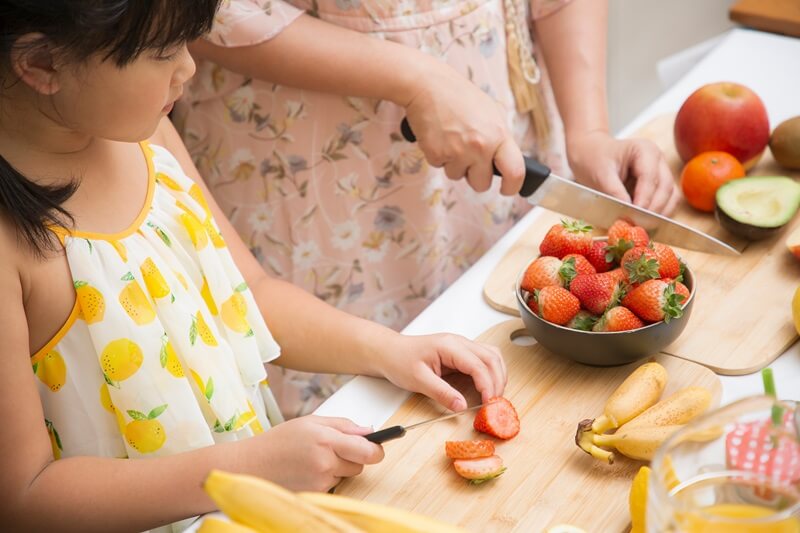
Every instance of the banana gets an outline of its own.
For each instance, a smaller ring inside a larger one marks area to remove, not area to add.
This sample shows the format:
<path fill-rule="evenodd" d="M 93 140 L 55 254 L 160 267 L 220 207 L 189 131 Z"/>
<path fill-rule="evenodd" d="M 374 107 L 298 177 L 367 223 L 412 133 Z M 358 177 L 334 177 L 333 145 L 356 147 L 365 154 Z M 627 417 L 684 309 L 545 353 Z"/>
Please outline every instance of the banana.
<path fill-rule="evenodd" d="M 659 400 L 667 381 L 667 373 L 663 366 L 654 362 L 649 362 L 639 367 L 629 376 L 623 382 L 609 398 L 606 403 L 603 414 L 592 422 L 592 431 L 601 434 L 610 429 L 616 428 L 621 426 L 655 404 Z"/>
<path fill-rule="evenodd" d="M 196 533 L 256 533 L 258 531 L 243 525 L 213 517 L 206 517 L 198 529 Z"/>
<path fill-rule="evenodd" d="M 709 407 L 712 398 L 711 394 L 707 389 L 692 386 L 682 389 L 651 407 L 622 426 L 620 430 L 643 427 L 678 425 L 685 424 L 705 411 Z"/>
<path fill-rule="evenodd" d="M 334 514 L 360 527 L 368 533 L 465 533 L 463 529 L 439 521 L 425 516 L 383 505 L 371 503 L 331 494 L 302 492 L 297 495 L 305 501 Z"/>
<path fill-rule="evenodd" d="M 232 519 L 260 532 L 275 531 L 308 531 L 329 533 L 363 533 L 363 530 L 316 506 L 308 503 L 291 492 L 275 484 L 259 478 L 243 475 L 233 474 L 213 469 L 204 483 L 204 489 L 214 501 L 222 512 Z"/>
<path fill-rule="evenodd" d="M 607 435 L 593 435 L 592 441 L 595 446 L 600 446 L 614 448 L 619 452 L 630 458 L 640 460 L 651 460 L 657 449 L 664 441 L 682 426 L 678 425 L 670 425 L 668 426 L 640 427 L 627 429 L 621 428 L 613 434 Z M 605 459 L 611 465 L 614 460 L 614 454 L 609 452 Z"/>

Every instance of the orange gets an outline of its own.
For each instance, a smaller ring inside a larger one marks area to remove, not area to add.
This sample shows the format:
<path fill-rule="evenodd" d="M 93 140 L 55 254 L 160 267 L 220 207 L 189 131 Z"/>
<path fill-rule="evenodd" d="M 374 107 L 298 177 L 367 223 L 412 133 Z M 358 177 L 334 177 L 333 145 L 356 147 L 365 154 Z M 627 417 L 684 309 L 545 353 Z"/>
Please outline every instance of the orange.
<path fill-rule="evenodd" d="M 701 211 L 714 212 L 716 190 L 727 181 L 744 177 L 745 171 L 741 163 L 733 156 L 725 152 L 717 151 L 709 151 L 697 155 L 688 162 L 681 173 L 681 187 L 688 204 Z"/>

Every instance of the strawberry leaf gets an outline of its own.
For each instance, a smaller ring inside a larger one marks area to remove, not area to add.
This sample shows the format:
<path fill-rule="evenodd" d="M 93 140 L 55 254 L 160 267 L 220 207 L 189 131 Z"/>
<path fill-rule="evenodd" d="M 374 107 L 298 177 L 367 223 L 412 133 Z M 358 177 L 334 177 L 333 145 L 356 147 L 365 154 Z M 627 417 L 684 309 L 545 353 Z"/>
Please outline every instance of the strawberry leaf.
<path fill-rule="evenodd" d="M 668 323 L 672 319 L 680 318 L 683 314 L 681 303 L 685 298 L 685 296 L 677 293 L 675 293 L 675 282 L 671 282 L 664 291 L 664 305 L 662 309 L 664 313 L 664 322 Z"/>
<path fill-rule="evenodd" d="M 642 283 L 650 279 L 657 279 L 661 277 L 659 271 L 660 267 L 658 260 L 653 258 L 648 259 L 643 252 L 637 260 L 626 262 L 625 269 L 630 283 Z"/>
<path fill-rule="evenodd" d="M 475 485 L 479 485 L 483 483 L 496 478 L 503 474 L 508 468 L 504 467 L 496 472 L 481 478 L 477 479 L 473 479 L 469 480 L 469 484 Z"/>
<path fill-rule="evenodd" d="M 572 281 L 577 275 L 576 264 L 576 260 L 573 256 L 564 261 L 558 271 L 558 275 L 564 282 L 567 289 Z"/>

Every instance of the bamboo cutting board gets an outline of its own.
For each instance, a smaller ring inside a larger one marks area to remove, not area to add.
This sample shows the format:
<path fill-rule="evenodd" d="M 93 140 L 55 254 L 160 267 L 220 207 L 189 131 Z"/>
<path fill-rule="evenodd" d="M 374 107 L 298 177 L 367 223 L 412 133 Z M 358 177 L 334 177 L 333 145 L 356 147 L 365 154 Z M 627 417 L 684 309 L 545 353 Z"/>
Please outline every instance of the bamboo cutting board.
<path fill-rule="evenodd" d="M 721 228 L 712 215 L 698 212 L 683 203 L 672 217 L 733 245 L 744 253 L 736 258 L 717 256 L 677 249 L 678 253 L 695 273 L 697 285 L 694 307 L 687 326 L 680 338 L 665 349 L 665 353 L 702 364 L 721 374 L 738 375 L 753 373 L 768 365 L 795 341 L 797 334 L 792 324 L 791 301 L 793 293 L 800 280 L 800 265 L 786 250 L 784 242 L 789 232 L 800 226 L 800 217 L 796 217 L 785 230 L 770 239 L 749 243 L 733 236 Z M 547 212 L 525 232 L 498 264 L 484 286 L 484 297 L 491 306 L 502 312 L 518 315 L 513 290 L 517 276 L 527 263 L 538 254 L 538 245 L 548 228 L 559 221 L 559 215 Z M 675 149 L 672 134 L 673 114 L 658 117 L 639 130 L 635 136 L 651 139 L 663 150 L 676 177 L 680 175 L 682 165 Z M 767 148 L 759 164 L 748 175 L 784 175 L 800 179 L 800 174 L 778 167 Z"/>
<path fill-rule="evenodd" d="M 517 345 L 511 339 L 525 331 L 521 320 L 515 319 L 496 325 L 476 339 L 500 347 L 507 363 L 509 380 L 505 393 L 515 406 L 521 419 L 521 434 L 507 442 L 497 441 L 497 451 L 508 470 L 498 479 L 476 486 L 470 485 L 456 474 L 444 451 L 444 441 L 480 438 L 472 428 L 473 415 L 468 414 L 411 431 L 404 438 L 384 444 L 386 456 L 382 463 L 366 468 L 360 476 L 346 480 L 336 489 L 336 493 L 377 503 L 387 504 L 437 518 L 475 532 L 502 532 L 513 531 L 538 533 L 553 525 L 566 522 L 591 532 L 623 532 L 629 524 L 628 497 L 631 481 L 641 463 L 620 456 L 613 466 L 600 463 L 576 447 L 574 440 L 577 422 L 601 414 L 608 395 L 642 362 L 614 368 L 588 367 L 554 356 L 537 345 Z M 660 354 L 655 359 L 667 369 L 669 377 L 664 396 L 686 386 L 695 385 L 709 388 L 717 405 L 721 389 L 719 379 L 709 370 L 693 363 Z M 409 424 L 437 416 L 442 412 L 428 399 L 415 394 L 385 425 Z M 478 397 L 473 391 L 468 403 L 477 403 Z"/>
<path fill-rule="evenodd" d="M 740 0 L 730 7 L 729 14 L 730 19 L 739 23 L 759 30 L 788 35 L 800 38 L 800 4 L 795 0 Z"/>

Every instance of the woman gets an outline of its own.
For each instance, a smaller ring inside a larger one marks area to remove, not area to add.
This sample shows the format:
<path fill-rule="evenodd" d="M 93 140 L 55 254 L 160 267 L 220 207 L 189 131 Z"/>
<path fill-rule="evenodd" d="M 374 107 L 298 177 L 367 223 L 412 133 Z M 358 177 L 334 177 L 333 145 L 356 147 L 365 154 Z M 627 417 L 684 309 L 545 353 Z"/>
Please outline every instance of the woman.
<path fill-rule="evenodd" d="M 288 279 L 334 305 L 398 329 L 403 327 L 492 245 L 529 208 L 526 202 L 511 196 L 520 188 L 522 169 L 518 145 L 563 174 L 565 152 L 576 179 L 626 200 L 660 212 L 670 212 L 678 198 L 673 178 L 657 147 L 644 140 L 614 140 L 609 134 L 605 95 L 605 35 L 606 3 L 595 0 L 533 0 L 529 7 L 520 0 L 291 0 L 234 0 L 219 11 L 211 36 L 192 45 L 199 71 L 176 111 L 176 120 L 191 154 L 225 213 L 263 264 L 275 275 Z M 287 416 L 308 412 L 341 383 L 342 378 L 281 375 L 275 370 L 270 381 Z M 419 140 L 418 146 L 401 140 L 398 123 L 406 115 Z M 499 185 L 502 194 L 476 194 L 490 189 L 492 160 L 505 177 Z M 528 19 L 532 17 L 537 49 L 534 61 Z M 562 133 L 556 102 L 565 127 Z"/>

